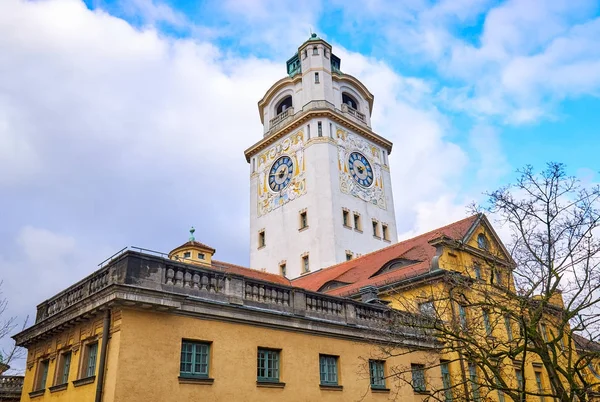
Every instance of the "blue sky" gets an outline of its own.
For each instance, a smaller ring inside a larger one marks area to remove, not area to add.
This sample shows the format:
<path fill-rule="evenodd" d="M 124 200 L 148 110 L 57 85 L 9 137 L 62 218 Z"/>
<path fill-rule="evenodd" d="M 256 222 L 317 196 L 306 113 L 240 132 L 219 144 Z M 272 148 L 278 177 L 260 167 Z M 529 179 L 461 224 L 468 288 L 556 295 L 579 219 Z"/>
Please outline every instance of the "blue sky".
<path fill-rule="evenodd" d="M 244 265 L 248 263 L 248 169 L 242 151 L 260 139 L 262 132 L 256 104 L 270 85 L 285 75 L 285 62 L 313 30 L 330 42 L 342 60 L 342 70 L 362 80 L 375 96 L 373 130 L 395 142 L 391 162 L 395 209 L 401 239 L 465 217 L 467 204 L 482 198 L 481 194 L 514 180 L 514 170 L 528 163 L 540 168 L 549 160 L 566 163 L 570 172 L 588 183 L 598 182 L 600 137 L 600 2 L 551 0 L 490 1 L 482 0 L 403 0 L 324 1 L 226 0 L 204 2 L 143 0 L 5 0 L 0 1 L 0 172 L 0 271 L 4 293 L 9 299 L 9 313 L 22 317 L 33 312 L 36 304 L 93 271 L 98 263 L 122 247 L 134 245 L 167 252 L 187 239 L 189 226 L 196 226 L 196 238 L 216 248 L 218 259 Z"/>

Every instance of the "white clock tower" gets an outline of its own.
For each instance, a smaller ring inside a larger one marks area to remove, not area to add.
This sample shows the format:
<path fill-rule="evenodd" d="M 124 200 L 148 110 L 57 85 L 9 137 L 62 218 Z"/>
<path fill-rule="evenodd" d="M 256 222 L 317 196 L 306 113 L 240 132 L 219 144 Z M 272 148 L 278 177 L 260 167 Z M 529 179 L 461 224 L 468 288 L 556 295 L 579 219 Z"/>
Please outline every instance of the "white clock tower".
<path fill-rule="evenodd" d="M 393 143 L 371 131 L 370 115 L 373 105 L 373 96 L 359 80 L 341 72 L 341 60 L 331 52 L 331 45 L 313 34 L 287 63 L 287 76 L 276 82 L 258 103 L 260 116 L 264 126 L 263 138 L 244 152 L 250 167 L 251 190 L 250 195 L 250 267 L 294 278 L 384 247 L 397 241 L 397 233 L 388 159 Z"/>

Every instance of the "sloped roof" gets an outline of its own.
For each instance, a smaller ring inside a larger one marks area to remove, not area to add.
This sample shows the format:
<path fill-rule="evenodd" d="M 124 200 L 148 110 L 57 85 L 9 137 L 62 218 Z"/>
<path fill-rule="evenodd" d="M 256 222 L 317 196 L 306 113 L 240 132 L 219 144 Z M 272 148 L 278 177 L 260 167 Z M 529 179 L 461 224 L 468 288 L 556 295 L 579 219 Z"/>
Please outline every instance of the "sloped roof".
<path fill-rule="evenodd" d="M 435 256 L 436 250 L 429 242 L 442 237 L 446 237 L 457 240 L 463 240 L 482 215 L 477 214 L 445 226 L 362 256 L 306 275 L 293 280 L 291 285 L 313 291 L 317 291 L 330 281 L 345 282 L 350 285 L 339 286 L 324 292 L 328 294 L 340 296 L 344 296 L 358 293 L 359 289 L 368 285 L 374 285 L 378 286 L 403 280 L 429 272 L 432 258 Z M 374 276 L 384 265 L 396 259 L 413 260 L 415 263 Z"/>
<path fill-rule="evenodd" d="M 212 260 L 211 266 L 203 266 L 203 268 L 214 269 L 227 272 L 236 274 L 241 275 L 263 281 L 271 282 L 280 284 L 285 285 L 291 285 L 290 280 L 280 275 L 274 274 L 269 273 L 262 271 L 220 261 Z"/>
<path fill-rule="evenodd" d="M 213 248 L 207 245 L 202 243 L 195 240 L 190 240 L 172 250 L 169 254 L 172 254 L 178 250 L 182 249 L 183 248 L 193 247 L 202 249 L 210 251 L 214 254 L 216 250 Z"/>
<path fill-rule="evenodd" d="M 577 349 L 580 350 L 594 352 L 600 352 L 600 343 L 588 339 L 584 337 L 577 334 L 573 333 L 572 338 L 575 343 Z"/>

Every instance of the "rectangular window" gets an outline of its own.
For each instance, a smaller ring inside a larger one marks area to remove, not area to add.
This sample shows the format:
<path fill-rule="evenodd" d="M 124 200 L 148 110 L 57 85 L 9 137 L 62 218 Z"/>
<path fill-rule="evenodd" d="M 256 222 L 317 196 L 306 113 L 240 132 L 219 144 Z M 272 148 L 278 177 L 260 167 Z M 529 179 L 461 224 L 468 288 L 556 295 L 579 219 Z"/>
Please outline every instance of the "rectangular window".
<path fill-rule="evenodd" d="M 309 262 L 309 257 L 310 256 L 306 255 L 302 257 L 302 264 L 303 272 L 306 273 L 310 271 Z"/>
<path fill-rule="evenodd" d="M 283 277 L 286 277 L 287 272 L 286 271 L 286 265 L 287 264 L 283 263 L 281 264 L 280 265 L 280 272 Z"/>
<path fill-rule="evenodd" d="M 266 245 L 265 232 L 264 230 L 259 232 L 258 243 L 258 247 L 260 248 L 265 246 Z"/>
<path fill-rule="evenodd" d="M 317 124 L 318 130 L 318 137 L 322 137 L 323 136 L 322 129 L 322 122 L 319 121 Z"/>
<path fill-rule="evenodd" d="M 501 402 L 505 402 L 505 396 L 504 392 L 500 389 L 498 389 L 498 401 Z M 498 377 L 496 377 L 495 380 L 496 380 L 496 384 L 498 388 L 501 388 L 502 386 Z"/>
<path fill-rule="evenodd" d="M 198 377 L 207 378 L 209 373 L 209 356 L 210 344 L 205 342 L 198 342 L 183 340 L 181 348 L 180 373 L 180 377 L 191 377 L 196 378 Z"/>
<path fill-rule="evenodd" d="M 459 313 L 459 319 L 460 325 L 462 329 L 466 329 L 467 327 L 467 319 L 466 310 L 465 306 L 461 305 L 458 305 Z"/>
<path fill-rule="evenodd" d="M 49 360 L 42 360 L 44 361 L 40 361 L 38 365 L 38 369 L 36 385 L 34 390 L 40 390 L 45 389 L 48 372 L 49 364 Z"/>
<path fill-rule="evenodd" d="M 333 137 L 333 130 L 332 123 L 329 123 L 329 135 L 332 139 Z"/>
<path fill-rule="evenodd" d="M 320 54 L 318 53 L 318 49 L 315 45 L 315 47 L 313 47 L 313 55 L 316 55 Z"/>
<path fill-rule="evenodd" d="M 378 237 L 379 237 L 378 222 L 376 221 L 372 221 L 373 236 Z"/>
<path fill-rule="evenodd" d="M 310 139 L 311 138 L 310 125 L 309 123 L 307 126 L 307 139 Z"/>
<path fill-rule="evenodd" d="M 517 380 L 518 388 L 519 390 L 523 390 L 523 388 L 524 384 L 522 371 L 519 369 L 515 368 L 515 375 Z"/>
<path fill-rule="evenodd" d="M 56 383 L 57 385 L 66 384 L 68 381 L 69 374 L 71 361 L 71 352 L 62 353 L 59 360 L 58 373 L 57 371 Z"/>
<path fill-rule="evenodd" d="M 388 233 L 388 229 L 387 225 L 383 224 L 382 225 L 382 236 L 384 240 L 389 240 Z"/>
<path fill-rule="evenodd" d="M 279 356 L 280 352 L 277 350 L 265 349 L 259 348 L 257 355 L 257 381 L 264 382 L 279 382 Z"/>
<path fill-rule="evenodd" d="M 91 377 L 95 375 L 96 364 L 98 348 L 98 344 L 99 343 L 95 342 L 86 346 L 86 355 L 87 357 L 85 361 L 85 377 Z"/>
<path fill-rule="evenodd" d="M 338 385 L 338 381 L 337 364 L 338 356 L 319 355 L 320 371 L 320 383 L 323 385 Z"/>
<path fill-rule="evenodd" d="M 489 312 L 487 310 L 483 310 L 482 312 L 484 324 L 487 336 L 491 336 L 492 334 L 492 328 L 490 320 Z"/>
<path fill-rule="evenodd" d="M 479 280 L 482 278 L 481 273 L 481 267 L 477 264 L 475 264 L 474 267 L 475 278 Z"/>
<path fill-rule="evenodd" d="M 453 398 L 451 387 L 452 387 L 450 374 L 449 370 L 449 366 L 448 362 L 441 362 L 440 366 L 442 377 L 442 381 L 444 389 L 444 396 L 445 402 L 452 402 Z"/>
<path fill-rule="evenodd" d="M 415 392 L 423 392 L 426 390 L 425 377 L 425 369 L 424 365 L 418 364 L 411 364 L 412 382 L 412 386 Z"/>
<path fill-rule="evenodd" d="M 541 323 L 540 325 L 540 329 L 542 337 L 545 342 L 548 342 L 547 327 L 545 323 Z"/>
<path fill-rule="evenodd" d="M 495 275 L 496 285 L 501 286 L 503 286 L 503 277 L 501 272 L 497 269 L 495 271 Z"/>
<path fill-rule="evenodd" d="M 345 226 L 349 226 L 348 217 L 349 219 L 349 212 L 345 210 L 343 210 L 343 225 Z"/>
<path fill-rule="evenodd" d="M 512 329 L 511 320 L 509 315 L 505 315 L 504 318 L 505 328 L 506 326 L 507 337 L 508 341 L 512 341 L 513 339 L 513 334 Z"/>
<path fill-rule="evenodd" d="M 469 375 L 471 384 L 472 396 L 474 401 L 476 402 L 480 402 L 481 400 L 478 381 L 477 368 L 475 364 L 471 363 L 470 362 L 468 366 L 469 368 Z"/>
<path fill-rule="evenodd" d="M 300 215 L 300 229 L 303 229 L 308 227 L 307 216 L 307 212 L 301 212 Z"/>
<path fill-rule="evenodd" d="M 350 261 L 351 260 L 353 256 L 352 253 L 346 253 L 346 261 Z"/>
<path fill-rule="evenodd" d="M 317 72 L 315 72 L 315 82 L 316 84 L 320 83 L 319 77 L 319 73 Z"/>
<path fill-rule="evenodd" d="M 542 376 L 541 372 L 537 371 L 535 373 L 535 377 L 537 386 L 537 390 L 540 395 L 539 394 L 539 398 L 540 402 L 544 402 L 544 396 L 542 395 L 544 392 L 542 381 Z"/>
<path fill-rule="evenodd" d="M 380 389 L 385 389 L 386 387 L 385 381 L 384 366 L 384 361 L 373 360 L 369 360 L 370 382 L 371 388 Z"/>
<path fill-rule="evenodd" d="M 355 213 L 353 217 L 354 219 L 354 228 L 357 230 L 361 230 L 360 219 L 360 215 L 356 214 Z"/>
<path fill-rule="evenodd" d="M 205 259 L 205 254 L 203 253 L 198 253 L 198 259 L 203 259 L 201 260 Z"/>
<path fill-rule="evenodd" d="M 183 257 L 186 258 L 190 258 L 191 256 L 191 252 L 184 252 Z"/>

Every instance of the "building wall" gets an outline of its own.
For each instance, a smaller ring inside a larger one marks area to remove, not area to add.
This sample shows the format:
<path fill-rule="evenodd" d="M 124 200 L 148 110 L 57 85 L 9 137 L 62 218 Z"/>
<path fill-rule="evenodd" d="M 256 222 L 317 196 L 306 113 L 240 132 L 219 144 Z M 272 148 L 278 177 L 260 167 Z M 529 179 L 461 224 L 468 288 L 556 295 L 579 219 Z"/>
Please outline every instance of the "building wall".
<path fill-rule="evenodd" d="M 101 337 L 103 321 L 102 315 L 83 321 L 79 324 L 67 329 L 40 343 L 28 347 L 27 362 L 23 390 L 21 398 L 21 402 L 33 401 L 38 402 L 50 401 L 65 402 L 76 402 L 93 401 L 95 397 L 101 346 Z M 111 321 L 111 336 L 109 344 L 105 382 L 106 393 L 103 402 L 112 402 L 114 393 L 116 378 L 117 357 L 120 349 L 120 332 L 121 315 L 118 310 L 113 313 Z M 98 355 L 96 361 L 96 380 L 80 386 L 74 386 L 73 381 L 83 377 L 83 353 L 86 343 L 98 341 Z M 67 389 L 52 392 L 48 389 L 52 386 L 58 385 L 57 372 L 60 355 L 68 350 L 72 352 Z M 49 366 L 44 394 L 40 396 L 30 397 L 29 393 L 33 391 L 41 361 L 49 359 Z"/>
<path fill-rule="evenodd" d="M 393 395 L 404 401 L 423 401 L 423 395 L 416 394 L 408 384 L 387 383 L 392 393 L 375 393 L 370 390 L 368 377 L 363 360 L 377 355 L 377 348 L 371 345 L 342 339 L 252 326 L 234 323 L 220 322 L 170 314 L 135 310 L 124 310 L 119 357 L 115 401 L 185 401 L 198 399 L 214 401 L 260 401 L 269 400 L 302 401 L 340 401 L 359 400 L 364 394 L 364 401 L 386 401 Z M 214 379 L 213 385 L 178 383 L 181 343 L 183 338 L 211 342 L 209 376 Z M 284 388 L 264 388 L 256 385 L 257 347 L 280 348 L 280 381 L 286 383 Z M 322 390 L 319 386 L 319 353 L 338 355 L 339 384 L 343 386 L 343 390 Z M 429 353 L 421 352 L 397 357 L 388 361 L 386 369 L 394 365 L 411 365 L 429 357 Z M 435 384 L 440 377 L 432 372 L 430 380 Z"/>

